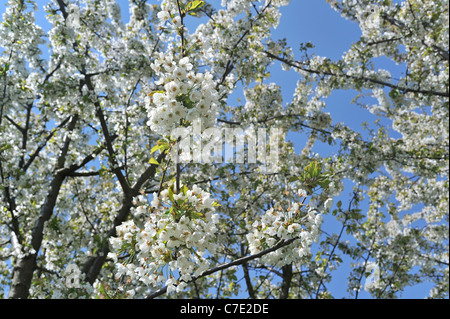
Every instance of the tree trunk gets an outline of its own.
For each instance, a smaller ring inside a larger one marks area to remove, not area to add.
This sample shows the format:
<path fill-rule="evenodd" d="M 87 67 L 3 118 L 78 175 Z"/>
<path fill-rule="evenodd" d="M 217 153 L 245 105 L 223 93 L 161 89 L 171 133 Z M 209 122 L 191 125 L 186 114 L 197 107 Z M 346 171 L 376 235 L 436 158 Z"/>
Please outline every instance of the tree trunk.
<path fill-rule="evenodd" d="M 25 252 L 24 256 L 19 258 L 16 262 L 13 273 L 13 277 L 8 298 L 19 298 L 24 299 L 28 297 L 34 271 L 36 268 L 36 259 L 41 246 L 44 233 L 44 228 L 45 224 L 50 218 L 52 214 L 62 185 L 67 175 L 68 169 L 64 169 L 65 160 L 68 153 L 70 142 L 71 144 L 70 133 L 65 140 L 54 171 L 54 175 L 49 187 L 49 190 L 45 199 L 45 201 L 41 208 L 39 216 L 34 225 L 31 236 L 31 248 L 34 250 L 30 252 Z M 73 131 L 79 118 L 78 115 L 74 115 L 69 123 L 68 130 L 69 133 Z"/>
<path fill-rule="evenodd" d="M 32 279 L 35 268 L 36 262 L 36 254 L 30 254 L 18 259 L 15 265 L 14 269 L 12 282 L 8 298 L 20 298 L 25 299 L 28 297 Z"/>
<path fill-rule="evenodd" d="M 33 252 L 28 253 L 24 256 L 19 258 L 18 259 L 14 268 L 12 284 L 11 285 L 11 289 L 8 296 L 10 298 L 19 298 L 24 299 L 29 297 L 29 289 L 31 285 L 33 274 L 36 267 L 36 260 L 38 252 L 40 249 L 43 237 L 43 232 L 45 224 L 51 217 L 61 186 L 64 180 L 65 176 L 58 172 L 54 177 L 50 185 L 50 189 L 47 195 L 45 202 L 41 208 L 40 214 L 32 231 L 31 247 L 33 248 Z"/>
<path fill-rule="evenodd" d="M 115 219 L 112 227 L 106 236 L 106 240 L 102 248 L 97 255 L 88 261 L 83 268 L 83 271 L 86 275 L 86 282 L 93 284 L 97 278 L 106 260 L 107 255 L 110 251 L 109 246 L 109 238 L 116 236 L 116 227 L 123 223 L 129 215 L 132 205 L 132 198 L 125 197 L 123 200 L 122 206 Z"/>
<path fill-rule="evenodd" d="M 290 264 L 282 267 L 282 281 L 281 288 L 280 299 L 288 299 L 289 295 L 289 291 L 293 275 L 292 268 L 292 264 Z"/>

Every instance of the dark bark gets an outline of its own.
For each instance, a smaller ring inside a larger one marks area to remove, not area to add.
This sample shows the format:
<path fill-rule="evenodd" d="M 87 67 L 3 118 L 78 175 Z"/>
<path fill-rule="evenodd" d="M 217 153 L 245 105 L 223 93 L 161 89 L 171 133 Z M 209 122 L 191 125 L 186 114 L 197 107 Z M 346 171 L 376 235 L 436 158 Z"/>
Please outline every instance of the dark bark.
<path fill-rule="evenodd" d="M 250 299 L 255 299 L 256 297 L 252 282 L 251 283 L 251 279 L 247 262 L 244 262 L 242 265 L 243 271 L 248 293 Z M 245 253 L 244 245 L 242 243 L 241 245 L 241 254 L 244 255 Z"/>
<path fill-rule="evenodd" d="M 288 299 L 289 297 L 289 290 L 291 285 L 292 277 L 293 277 L 292 264 L 289 264 L 282 267 L 282 281 L 281 288 L 280 299 Z"/>
<path fill-rule="evenodd" d="M 108 241 L 108 239 L 116 235 L 116 227 L 126 220 L 130 212 L 132 205 L 132 198 L 128 199 L 124 198 L 121 209 L 119 211 L 114 221 L 113 226 L 109 231 L 106 237 L 105 243 L 102 248 L 97 255 L 97 256 L 87 262 L 83 269 L 86 275 L 86 279 L 85 279 L 88 283 L 93 284 L 97 278 L 103 265 L 106 261 L 107 255 L 110 251 Z"/>
<path fill-rule="evenodd" d="M 249 272 L 248 265 L 247 263 L 243 263 L 242 265 L 244 274 L 245 281 L 246 283 L 247 289 L 249 296 L 250 299 L 256 299 L 256 297 L 255 293 Z"/>
<path fill-rule="evenodd" d="M 24 252 L 24 256 L 19 258 L 16 262 L 13 273 L 13 277 L 11 287 L 8 298 L 19 298 L 23 299 L 28 298 L 33 275 L 36 268 L 36 259 L 42 243 L 45 223 L 49 220 L 52 215 L 62 185 L 69 169 L 63 169 L 71 140 L 69 136 L 65 140 L 55 168 L 53 178 L 50 184 L 48 193 L 40 210 L 39 216 L 34 225 L 31 236 L 31 252 Z M 71 120 L 68 127 L 68 131 L 72 132 L 74 129 L 78 120 L 78 116 L 74 115 Z"/>
<path fill-rule="evenodd" d="M 16 299 L 20 298 L 24 299 L 29 296 L 29 290 L 31 283 L 36 264 L 36 254 L 29 254 L 17 260 L 13 270 L 13 277 L 10 291 L 8 297 Z"/>
<path fill-rule="evenodd" d="M 136 182 L 136 184 L 131 187 L 128 192 L 124 192 L 124 196 L 122 201 L 122 205 L 116 216 L 112 227 L 106 235 L 103 246 L 97 255 L 86 262 L 82 269 L 86 276 L 86 282 L 93 284 L 98 277 L 103 266 L 106 261 L 107 255 L 110 251 L 109 246 L 109 238 L 116 236 L 116 227 L 123 223 L 128 217 L 133 204 L 132 204 L 134 197 L 138 196 L 140 189 L 145 183 L 147 181 L 155 176 L 157 165 L 151 164 L 141 175 Z M 162 152 L 156 160 L 160 163 L 165 159 L 166 153 Z"/>

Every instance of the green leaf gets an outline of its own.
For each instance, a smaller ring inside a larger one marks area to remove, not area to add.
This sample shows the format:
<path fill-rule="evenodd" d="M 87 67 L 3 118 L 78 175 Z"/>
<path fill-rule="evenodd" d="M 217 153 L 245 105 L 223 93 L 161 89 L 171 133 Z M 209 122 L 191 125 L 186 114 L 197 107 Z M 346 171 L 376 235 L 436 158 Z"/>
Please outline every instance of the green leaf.
<path fill-rule="evenodd" d="M 102 296 L 106 299 L 111 299 L 111 298 L 107 292 L 107 291 L 104 286 L 103 283 L 100 283 L 99 289 Z"/>
<path fill-rule="evenodd" d="M 288 182 L 290 183 L 296 181 L 300 179 L 301 178 L 297 176 L 293 176 L 289 178 Z"/>
<path fill-rule="evenodd" d="M 159 165 L 160 165 L 156 159 L 152 157 L 149 161 L 150 164 Z"/>
<path fill-rule="evenodd" d="M 54 219 L 53 217 L 49 223 L 48 222 L 48 227 L 54 231 L 58 231 L 59 229 L 58 223 L 59 223 L 57 218 L 55 216 Z"/>
<path fill-rule="evenodd" d="M 205 4 L 205 1 L 201 0 L 194 0 L 189 2 L 186 7 L 186 11 L 190 11 L 199 8 Z"/>
<path fill-rule="evenodd" d="M 182 190 L 181 188 L 182 193 L 186 196 L 188 189 L 189 188 L 185 185 L 183 185 Z"/>
<path fill-rule="evenodd" d="M 0 151 L 2 152 L 12 148 L 14 147 L 10 144 L 6 142 L 0 147 Z"/>
<path fill-rule="evenodd" d="M 107 167 L 103 164 L 101 168 L 100 168 L 98 172 L 99 172 L 99 174 L 101 177 L 105 175 L 108 171 Z"/>
<path fill-rule="evenodd" d="M 156 93 L 165 93 L 165 91 L 163 90 L 155 90 L 157 91 L 153 91 L 147 94 L 148 96 L 152 96 Z"/>
<path fill-rule="evenodd" d="M 164 145 L 156 145 L 153 147 L 152 148 L 150 152 L 150 154 L 152 154 L 158 150 L 164 147 Z"/>
<path fill-rule="evenodd" d="M 2 75 L 8 71 L 9 69 L 9 64 L 7 63 L 1 68 L 0 69 L 0 75 Z"/>
<path fill-rule="evenodd" d="M 193 219 L 197 219 L 202 218 L 205 216 L 202 213 L 198 212 L 193 212 L 190 214 L 190 218 Z"/>
<path fill-rule="evenodd" d="M 165 139 L 161 139 L 159 140 L 158 140 L 156 144 L 161 146 L 165 149 L 167 149 L 169 146 L 168 140 L 167 142 Z"/>

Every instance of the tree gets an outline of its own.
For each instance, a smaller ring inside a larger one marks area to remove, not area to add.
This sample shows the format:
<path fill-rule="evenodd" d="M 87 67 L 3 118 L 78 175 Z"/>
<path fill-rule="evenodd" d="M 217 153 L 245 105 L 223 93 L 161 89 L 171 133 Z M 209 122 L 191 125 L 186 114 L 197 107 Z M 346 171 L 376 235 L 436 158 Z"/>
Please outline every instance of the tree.
<path fill-rule="evenodd" d="M 197 0 L 164 0 L 156 5 L 146 0 L 133 0 L 129 2 L 130 22 L 123 24 L 119 5 L 113 0 L 52 0 L 44 7 L 51 27 L 47 33 L 35 23 L 36 2 L 31 0 L 9 0 L 0 27 L 0 195 L 0 257 L 1 283 L 10 298 L 80 298 L 231 297 L 244 294 L 252 298 L 332 298 L 333 271 L 343 266 L 345 258 L 352 261 L 348 276 L 348 296 L 357 298 L 364 287 L 374 298 L 398 298 L 406 287 L 432 281 L 431 298 L 448 297 L 448 158 L 449 96 L 448 1 L 410 0 L 398 4 L 391 0 L 328 1 L 342 16 L 358 23 L 363 36 L 337 61 L 311 54 L 312 43 L 300 44 L 300 59 L 284 40 L 272 39 L 270 32 L 280 21 L 279 7 L 288 5 L 289 0 L 238 0 L 218 2 Z M 338 89 L 355 90 L 355 101 L 380 119 L 364 127 L 364 134 L 332 119 L 326 108 L 326 97 Z M 269 70 L 280 62 L 283 70 L 297 73 L 299 82 L 291 101 L 284 103 L 280 86 L 271 82 Z M 402 78 L 394 78 L 389 71 L 374 67 L 376 57 L 384 57 L 406 67 Z M 306 147 L 297 153 L 285 135 L 294 131 L 309 137 Z M 321 143 L 334 146 L 338 151 L 329 157 L 313 152 L 312 147 Z M 203 22 L 194 31 L 186 28 L 186 21 L 201 17 Z M 242 85 L 244 101 L 232 104 L 230 98 Z M 352 181 L 351 196 L 344 194 L 344 181 Z M 323 230 L 329 220 L 339 222 L 339 228 Z M 232 145 L 237 144 L 232 152 L 222 144 Z"/>

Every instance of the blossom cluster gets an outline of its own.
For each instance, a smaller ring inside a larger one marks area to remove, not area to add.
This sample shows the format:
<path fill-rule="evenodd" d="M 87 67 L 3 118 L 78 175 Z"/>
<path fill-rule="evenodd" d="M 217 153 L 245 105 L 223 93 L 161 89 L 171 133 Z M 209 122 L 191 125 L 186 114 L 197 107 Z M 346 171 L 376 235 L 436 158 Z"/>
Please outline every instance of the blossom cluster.
<path fill-rule="evenodd" d="M 197 119 L 202 119 L 203 128 L 211 127 L 215 123 L 219 100 L 212 74 L 208 73 L 197 73 L 192 70 L 193 66 L 188 57 L 184 57 L 180 59 L 171 54 L 167 54 L 161 53 L 157 59 L 151 64 L 152 68 L 159 77 L 159 81 L 155 83 L 164 89 L 151 92 L 148 103 L 148 113 L 149 119 L 148 124 L 152 130 L 159 134 L 164 135 L 169 134 L 173 129 L 182 125 L 188 125 L 193 121 Z"/>
<path fill-rule="evenodd" d="M 207 254 L 213 254 L 216 249 L 216 233 L 219 220 L 214 208 L 214 203 L 209 194 L 194 185 L 191 190 L 184 186 L 178 194 L 172 194 L 172 188 L 166 189 L 159 194 L 155 194 L 150 207 L 142 205 L 136 208 L 135 214 L 148 214 L 148 219 L 140 229 L 132 219 L 116 227 L 117 237 L 110 240 L 113 251 L 109 253 L 108 257 L 113 259 L 117 268 L 116 277 L 127 276 L 133 281 L 140 282 L 149 287 L 154 287 L 160 284 L 165 284 L 168 288 L 168 292 L 174 291 L 181 292 L 193 277 L 200 275 L 211 266 Z M 133 262 L 120 261 L 124 255 L 134 255 Z"/>
<path fill-rule="evenodd" d="M 311 256 L 311 247 L 313 243 L 318 241 L 320 233 L 320 228 L 322 221 L 322 215 L 310 206 L 305 210 L 303 204 L 298 203 L 294 203 L 284 211 L 281 207 L 277 209 L 271 208 L 267 210 L 260 220 L 255 221 L 252 225 L 252 230 L 247 236 L 250 252 L 254 254 L 274 246 L 281 240 L 287 240 L 297 238 L 293 243 L 283 248 L 270 253 L 261 258 L 261 263 L 268 263 L 280 266 L 286 265 L 298 261 L 303 257 Z"/>
<path fill-rule="evenodd" d="M 169 28 L 173 27 L 174 29 L 182 27 L 182 21 L 180 15 L 179 17 L 178 4 L 173 0 L 163 0 L 160 6 L 161 8 L 157 15 L 158 18 L 160 23 L 160 27 Z"/>

